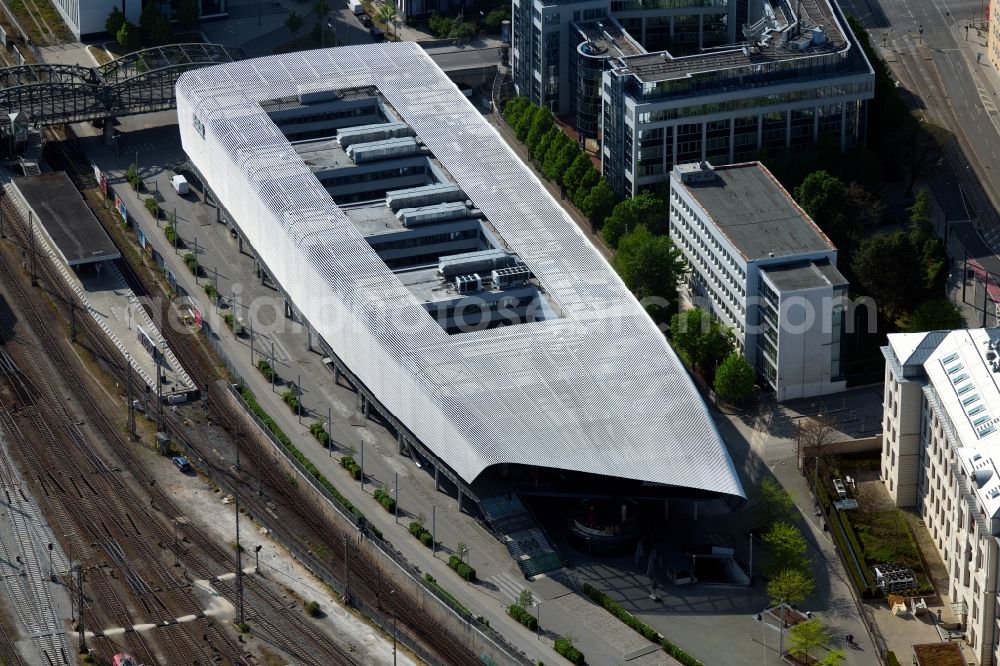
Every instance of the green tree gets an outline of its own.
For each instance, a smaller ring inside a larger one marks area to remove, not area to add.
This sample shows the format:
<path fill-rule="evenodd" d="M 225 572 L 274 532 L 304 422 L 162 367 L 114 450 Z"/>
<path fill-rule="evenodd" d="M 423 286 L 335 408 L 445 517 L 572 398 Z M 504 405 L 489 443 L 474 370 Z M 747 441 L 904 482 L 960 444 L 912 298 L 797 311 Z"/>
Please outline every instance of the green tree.
<path fill-rule="evenodd" d="M 585 169 L 583 175 L 571 196 L 573 203 L 589 218 L 589 213 L 585 211 L 586 200 L 590 193 L 597 185 L 601 179 L 599 172 L 592 165 Z M 585 155 L 589 163 L 590 157 Z"/>
<path fill-rule="evenodd" d="M 532 157 L 536 164 L 540 167 L 544 162 L 549 150 L 558 140 L 558 135 L 563 134 L 557 125 L 554 124 L 540 139 L 536 147 Z"/>
<path fill-rule="evenodd" d="M 189 28 L 197 24 L 200 18 L 198 6 L 196 0 L 178 0 L 176 7 L 176 12 L 175 16 L 182 27 Z"/>
<path fill-rule="evenodd" d="M 880 233 L 872 235 L 861 242 L 851 264 L 856 281 L 866 294 L 874 298 L 879 306 L 898 316 L 914 308 L 923 297 L 923 290 L 914 286 L 924 284 L 925 274 L 921 254 L 914 245 L 911 236 L 900 231 L 890 233 Z"/>
<path fill-rule="evenodd" d="M 296 11 L 291 11 L 286 18 L 284 25 L 290 32 L 294 40 L 296 33 L 302 28 L 303 22 L 302 18 Z"/>
<path fill-rule="evenodd" d="M 830 635 L 817 618 L 795 624 L 789 631 L 789 639 L 790 647 L 793 652 L 801 652 L 808 656 L 812 656 L 813 651 L 828 644 L 830 640 Z"/>
<path fill-rule="evenodd" d="M 571 196 L 575 192 L 587 170 L 594 168 L 588 155 L 582 151 L 578 151 L 575 155 L 570 167 L 562 176 L 562 182 L 567 191 Z"/>
<path fill-rule="evenodd" d="M 840 666 L 846 658 L 846 653 L 844 649 L 836 649 L 830 651 L 820 659 L 817 666 Z"/>
<path fill-rule="evenodd" d="M 912 243 L 920 255 L 920 260 L 924 270 L 924 286 L 929 294 L 938 294 L 945 286 L 948 257 L 943 242 L 937 236 L 931 218 L 932 207 L 929 190 L 925 187 L 919 190 L 913 204 L 908 210 L 910 214 L 910 226 L 909 235 Z"/>
<path fill-rule="evenodd" d="M 435 12 L 433 12 L 428 20 L 428 25 L 437 37 L 442 39 L 448 37 L 452 30 L 453 20 Z"/>
<path fill-rule="evenodd" d="M 150 41 L 154 44 L 167 44 L 174 41 L 174 34 L 173 27 L 170 20 L 162 14 L 158 14 L 153 20 L 150 29 Z"/>
<path fill-rule="evenodd" d="M 452 25 L 451 30 L 448 35 L 449 38 L 464 40 L 468 40 L 473 38 L 477 31 L 476 24 L 468 21 L 459 23 L 456 19 Z"/>
<path fill-rule="evenodd" d="M 782 601 L 794 604 L 800 604 L 815 591 L 815 582 L 809 574 L 797 569 L 786 569 L 772 576 L 767 585 L 767 592 L 771 603 L 776 604 Z"/>
<path fill-rule="evenodd" d="M 758 491 L 760 500 L 763 504 L 771 522 L 782 520 L 791 520 L 795 514 L 795 504 L 791 494 L 772 478 L 768 477 L 762 480 Z"/>
<path fill-rule="evenodd" d="M 116 34 L 116 40 L 121 47 L 130 51 L 134 50 L 138 44 L 140 39 L 139 30 L 135 25 L 126 20 L 121 26 Z"/>
<path fill-rule="evenodd" d="M 623 235 L 640 224 L 645 225 L 654 235 L 665 235 L 668 231 L 669 209 L 663 200 L 647 192 L 643 192 L 636 196 L 622 200 L 616 204 L 612 212 L 604 221 L 602 228 L 602 234 L 610 246 L 615 247 Z"/>
<path fill-rule="evenodd" d="M 616 201 L 614 193 L 607 181 L 602 176 L 596 185 L 592 188 L 585 198 L 581 208 L 586 216 L 590 219 L 592 225 L 595 229 L 601 227 L 607 217 L 613 211 Z"/>
<path fill-rule="evenodd" d="M 525 140 L 525 145 L 530 153 L 534 154 L 541 140 L 544 136 L 554 125 L 554 120 L 550 110 L 543 107 L 535 107 L 534 111 L 532 114 L 531 125 Z"/>
<path fill-rule="evenodd" d="M 779 521 L 772 524 L 762 538 L 762 542 L 770 548 L 773 557 L 772 562 L 773 568 L 777 571 L 782 571 L 788 569 L 803 569 L 806 562 L 807 543 L 801 531 L 794 525 L 787 522 Z"/>
<path fill-rule="evenodd" d="M 534 117 L 539 108 L 533 104 L 528 104 L 520 114 L 515 124 L 511 125 L 514 130 L 518 140 L 524 143 L 532 127 Z"/>
<path fill-rule="evenodd" d="M 908 316 L 904 327 L 904 331 L 914 333 L 941 330 L 953 330 L 965 327 L 965 321 L 960 309 L 948 300 L 944 299 L 936 299 L 923 302 Z"/>
<path fill-rule="evenodd" d="M 126 17 L 118 7 L 114 7 L 108 16 L 105 23 L 105 27 L 108 34 L 116 37 L 119 31 L 126 21 Z"/>
<path fill-rule="evenodd" d="M 386 24 L 387 27 L 392 26 L 397 14 L 397 8 L 393 2 L 386 0 L 378 8 L 377 13 L 377 17 Z"/>
<path fill-rule="evenodd" d="M 502 111 L 502 114 L 508 125 L 513 126 L 519 117 L 521 112 L 529 105 L 529 100 L 523 96 L 517 96 L 507 101 Z"/>
<path fill-rule="evenodd" d="M 674 315 L 670 323 L 671 339 L 674 347 L 697 369 L 712 368 L 716 362 L 720 362 L 728 356 L 733 348 L 733 340 L 731 332 L 725 328 L 708 312 L 700 308 L 693 308 L 681 313 Z"/>
<path fill-rule="evenodd" d="M 859 224 L 857 218 L 848 214 L 845 208 L 846 188 L 842 181 L 824 170 L 810 173 L 794 191 L 794 199 L 809 215 L 838 248 L 847 249 L 853 246 L 857 236 Z"/>
<path fill-rule="evenodd" d="M 139 20 L 139 27 L 144 39 L 150 39 L 153 31 L 154 25 L 158 17 L 163 16 L 159 2 L 155 0 L 150 0 L 143 5 Z"/>
<path fill-rule="evenodd" d="M 656 314 L 662 314 L 661 308 L 674 305 L 677 295 L 677 286 L 686 268 L 679 250 L 675 248 L 671 240 L 664 236 L 655 236 L 640 224 L 622 240 L 612 262 L 614 267 L 625 283 L 638 299 L 657 298 L 666 302 L 656 306 Z M 651 310 L 650 315 L 658 319 Z"/>
<path fill-rule="evenodd" d="M 517 604 L 522 608 L 526 609 L 532 606 L 534 601 L 533 596 L 532 590 L 528 588 L 524 588 L 519 594 Z"/>
<path fill-rule="evenodd" d="M 743 354 L 734 351 L 722 362 L 715 374 L 714 385 L 716 394 L 725 401 L 737 401 L 742 400 L 750 396 L 752 392 L 756 375 L 754 369 Z"/>
<path fill-rule="evenodd" d="M 564 134 L 560 133 L 560 136 L 547 151 L 545 161 L 542 168 L 543 175 L 550 180 L 558 181 L 563 173 L 568 169 L 579 150 L 574 142 Z"/>
<path fill-rule="evenodd" d="M 511 19 L 510 6 L 499 9 L 495 9 L 487 13 L 483 20 L 483 26 L 486 31 L 492 33 L 500 33 L 503 21 Z"/>

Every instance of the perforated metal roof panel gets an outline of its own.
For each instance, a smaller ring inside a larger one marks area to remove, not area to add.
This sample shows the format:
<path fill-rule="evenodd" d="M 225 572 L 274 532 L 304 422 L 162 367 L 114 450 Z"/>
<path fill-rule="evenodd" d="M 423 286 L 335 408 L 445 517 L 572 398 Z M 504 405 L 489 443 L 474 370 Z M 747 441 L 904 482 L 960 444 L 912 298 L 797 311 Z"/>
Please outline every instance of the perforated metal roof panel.
<path fill-rule="evenodd" d="M 177 84 L 178 116 L 183 146 L 296 305 L 325 340 L 389 410 L 468 483 L 491 465 L 510 463 L 566 469 L 743 496 L 741 485 L 723 442 L 695 388 L 660 331 L 609 266 L 555 200 L 432 60 L 414 43 L 395 43 L 336 48 L 247 60 L 185 73 Z M 376 86 L 532 271 L 561 310 L 561 318 L 448 336 L 369 246 L 261 108 L 258 102 L 295 95 L 304 83 L 314 90 L 322 83 L 336 89 Z"/>

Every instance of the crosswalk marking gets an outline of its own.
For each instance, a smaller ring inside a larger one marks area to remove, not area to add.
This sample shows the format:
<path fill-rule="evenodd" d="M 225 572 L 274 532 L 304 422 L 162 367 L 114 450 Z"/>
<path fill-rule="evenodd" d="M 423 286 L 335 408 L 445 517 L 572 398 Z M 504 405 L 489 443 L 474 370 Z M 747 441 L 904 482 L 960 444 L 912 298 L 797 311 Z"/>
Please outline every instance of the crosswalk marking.
<path fill-rule="evenodd" d="M 509 573 L 502 573 L 485 579 L 498 588 L 497 593 L 501 600 L 507 603 L 511 603 L 517 600 L 522 590 L 529 587 L 523 579 L 519 579 Z M 538 594 L 532 591 L 534 601 L 539 602 L 544 601 Z"/>

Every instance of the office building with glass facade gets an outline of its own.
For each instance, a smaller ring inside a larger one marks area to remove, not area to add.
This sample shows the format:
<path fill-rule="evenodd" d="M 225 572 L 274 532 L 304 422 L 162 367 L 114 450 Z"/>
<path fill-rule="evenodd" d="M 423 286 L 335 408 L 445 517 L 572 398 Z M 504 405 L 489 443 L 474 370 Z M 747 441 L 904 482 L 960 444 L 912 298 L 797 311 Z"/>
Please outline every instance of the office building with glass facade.
<path fill-rule="evenodd" d="M 665 180 L 673 165 L 708 159 L 721 164 L 751 160 L 764 151 L 827 141 L 844 150 L 864 138 L 866 101 L 873 96 L 874 72 L 837 6 L 826 0 L 805 0 L 801 2 L 729 3 L 724 0 L 632 0 L 565 2 L 514 0 L 513 73 L 516 92 L 576 122 L 582 137 L 599 142 L 604 175 L 619 196 L 629 196 Z M 596 94 L 600 96 L 601 116 L 595 123 Z M 595 72 L 600 70 L 601 84 L 595 85 Z"/>

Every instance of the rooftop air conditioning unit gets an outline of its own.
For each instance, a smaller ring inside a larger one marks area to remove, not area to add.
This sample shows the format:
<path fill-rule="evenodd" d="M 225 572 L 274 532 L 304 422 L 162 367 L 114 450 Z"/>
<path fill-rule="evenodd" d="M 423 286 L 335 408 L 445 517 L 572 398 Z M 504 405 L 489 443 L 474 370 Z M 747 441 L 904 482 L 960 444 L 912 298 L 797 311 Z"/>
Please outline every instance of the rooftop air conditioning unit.
<path fill-rule="evenodd" d="M 470 275 L 462 275 L 455 278 L 454 282 L 456 290 L 461 294 L 473 293 L 482 290 L 482 280 L 478 274 L 474 274 Z"/>

